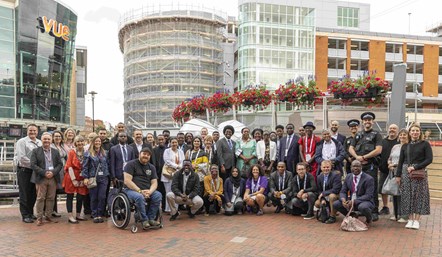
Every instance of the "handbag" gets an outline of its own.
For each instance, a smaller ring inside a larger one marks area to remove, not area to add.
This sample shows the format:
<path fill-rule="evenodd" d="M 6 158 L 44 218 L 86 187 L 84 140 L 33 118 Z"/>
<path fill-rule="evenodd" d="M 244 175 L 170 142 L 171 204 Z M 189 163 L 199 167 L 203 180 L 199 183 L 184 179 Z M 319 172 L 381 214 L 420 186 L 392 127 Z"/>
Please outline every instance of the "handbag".
<path fill-rule="evenodd" d="M 162 175 L 168 179 L 172 179 L 173 176 L 175 172 L 175 169 L 173 167 L 166 165 L 164 165 L 162 169 Z"/>
<path fill-rule="evenodd" d="M 97 187 L 97 180 L 96 180 L 99 170 L 101 170 L 101 164 L 99 164 L 96 170 L 95 175 L 94 177 L 89 178 L 88 185 L 87 183 L 87 188 L 89 189 Z"/>
<path fill-rule="evenodd" d="M 352 204 L 351 208 L 347 214 L 344 218 L 340 226 L 341 230 L 349 232 L 356 232 L 369 230 L 366 224 L 357 218 L 351 217 L 350 214 L 352 212 L 354 204 L 354 202 L 352 199 Z"/>
<path fill-rule="evenodd" d="M 410 179 L 419 180 L 424 179 L 426 176 L 426 169 L 415 169 L 409 174 L 410 178 Z M 409 156 L 410 148 L 410 144 L 408 144 L 407 147 L 407 152 L 408 164 L 409 166 L 413 166 L 410 162 L 410 154 Z"/>
<path fill-rule="evenodd" d="M 318 212 L 317 213 L 317 220 L 323 223 L 325 223 L 329 218 L 329 212 L 327 206 L 327 204 L 321 204 L 321 205 Z"/>
<path fill-rule="evenodd" d="M 394 176 L 393 175 L 393 171 L 390 171 L 383 185 L 382 190 L 382 194 L 397 196 L 401 195 L 400 194 L 399 190 L 399 186 Z"/>

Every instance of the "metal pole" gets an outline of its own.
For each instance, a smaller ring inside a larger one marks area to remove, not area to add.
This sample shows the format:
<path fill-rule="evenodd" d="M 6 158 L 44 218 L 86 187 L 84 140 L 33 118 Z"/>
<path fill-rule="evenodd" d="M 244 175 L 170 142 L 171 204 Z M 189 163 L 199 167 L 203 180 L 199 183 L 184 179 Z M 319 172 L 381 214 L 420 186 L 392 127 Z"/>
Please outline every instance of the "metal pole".
<path fill-rule="evenodd" d="M 411 14 L 413 13 L 408 13 L 409 18 L 408 25 L 408 34 L 412 33 L 411 32 Z"/>
<path fill-rule="evenodd" d="M 415 116 L 414 119 L 415 123 L 417 123 L 417 110 L 418 96 L 417 85 L 419 84 L 415 83 L 413 85 L 413 90 L 415 94 L 415 109 L 414 113 L 415 111 L 414 116 Z"/>
<path fill-rule="evenodd" d="M 92 122 L 93 128 L 92 132 L 95 132 L 95 125 L 94 110 L 94 103 L 95 95 L 98 94 L 98 93 L 94 91 L 91 91 L 87 94 L 91 94 L 92 100 Z"/>

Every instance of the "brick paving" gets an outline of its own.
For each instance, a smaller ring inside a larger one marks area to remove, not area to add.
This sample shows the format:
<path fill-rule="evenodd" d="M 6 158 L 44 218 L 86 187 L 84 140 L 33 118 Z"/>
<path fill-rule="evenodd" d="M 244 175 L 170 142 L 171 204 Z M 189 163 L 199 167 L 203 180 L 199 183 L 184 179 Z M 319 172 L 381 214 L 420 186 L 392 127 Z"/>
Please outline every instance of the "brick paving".
<path fill-rule="evenodd" d="M 229 217 L 222 215 L 198 216 L 193 220 L 182 214 L 177 221 L 170 222 L 165 215 L 164 229 L 144 231 L 140 229 L 137 234 L 132 234 L 129 229 L 123 230 L 115 228 L 110 220 L 101 224 L 93 224 L 91 220 L 76 225 L 67 223 L 66 213 L 57 224 L 46 224 L 42 227 L 21 222 L 18 207 L 0 208 L 0 256 L 7 256 L 205 256 L 365 256 L 442 256 L 441 224 L 442 201 L 431 201 L 431 215 L 422 218 L 420 231 L 405 229 L 404 225 L 389 220 L 387 216 L 382 216 L 368 231 L 351 233 L 340 231 L 339 226 L 343 218 L 340 214 L 337 223 L 329 225 L 323 224 L 315 220 L 304 220 L 300 217 L 293 216 L 282 213 L 278 214 L 273 213 L 274 208 L 266 208 L 264 216 L 247 215 Z M 247 238 L 241 243 L 229 242 L 236 237 Z M 63 212 L 64 208 L 61 204 L 59 209 Z"/>

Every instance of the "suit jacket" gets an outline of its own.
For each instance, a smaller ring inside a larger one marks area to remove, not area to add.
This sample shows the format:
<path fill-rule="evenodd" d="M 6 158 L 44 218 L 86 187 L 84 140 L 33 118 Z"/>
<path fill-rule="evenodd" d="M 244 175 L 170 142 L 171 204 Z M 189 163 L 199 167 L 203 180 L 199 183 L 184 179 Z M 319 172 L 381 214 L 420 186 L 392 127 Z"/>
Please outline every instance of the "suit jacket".
<path fill-rule="evenodd" d="M 278 161 L 283 161 L 285 160 L 287 164 L 287 170 L 293 173 L 294 175 L 295 171 L 295 167 L 299 161 L 299 143 L 298 145 L 299 138 L 296 134 L 292 134 L 293 139 L 292 137 L 290 144 L 290 146 L 286 146 L 287 142 L 287 136 L 281 138 L 279 146 L 279 152 Z M 288 150 L 287 157 L 285 157 L 285 152 L 287 148 Z"/>
<path fill-rule="evenodd" d="M 330 171 L 327 182 L 325 186 L 325 191 L 324 188 L 324 184 L 323 186 L 324 180 L 324 175 L 322 172 L 317 178 L 317 183 L 318 193 L 322 193 L 323 196 L 327 196 L 333 193 L 334 194 L 339 195 L 340 192 L 342 187 L 341 179 L 341 175 Z"/>
<path fill-rule="evenodd" d="M 343 145 L 344 145 L 346 137 L 343 135 L 339 133 L 338 132 L 336 140 L 342 144 Z"/>
<path fill-rule="evenodd" d="M 374 202 L 373 198 L 374 192 L 374 179 L 369 175 L 363 172 L 362 173 L 357 188 L 355 204 L 356 206 L 362 202 L 370 202 L 374 206 Z M 342 186 L 340 193 L 340 199 L 344 198 L 347 200 L 351 199 L 352 192 L 351 191 L 353 183 L 353 179 L 354 175 L 352 174 L 348 174 Z M 350 197 L 347 196 L 350 195 Z"/>
<path fill-rule="evenodd" d="M 335 144 L 336 148 L 335 166 L 334 169 L 337 170 L 342 171 L 343 161 L 345 159 L 346 155 L 345 149 L 341 143 L 335 139 L 331 138 L 332 142 Z M 324 140 L 322 140 L 316 145 L 315 156 L 315 160 L 318 164 L 318 170 L 317 174 L 321 173 L 320 168 L 321 164 L 324 159 L 322 156 L 322 152 L 324 143 Z"/>
<path fill-rule="evenodd" d="M 217 154 L 219 166 L 220 166 L 224 165 L 226 169 L 230 169 L 235 166 L 235 148 L 236 142 L 233 142 L 235 141 L 231 139 L 232 145 L 232 149 L 230 149 L 229 145 L 226 138 L 225 137 L 217 141 Z"/>
<path fill-rule="evenodd" d="M 158 177 L 161 178 L 161 175 L 163 167 L 165 163 L 164 158 L 164 153 L 167 148 L 166 146 L 162 147 L 158 145 L 153 150 L 153 155 L 151 159 L 156 169 Z"/>
<path fill-rule="evenodd" d="M 293 179 L 293 175 L 291 172 L 285 171 L 284 188 L 283 192 L 290 200 L 292 193 L 292 189 L 293 185 L 292 181 Z M 272 194 L 276 191 L 280 191 L 278 190 L 279 182 L 279 176 L 278 171 L 275 171 L 270 174 L 269 183 L 269 195 L 274 195 Z"/>
<path fill-rule="evenodd" d="M 172 180 L 171 190 L 174 194 L 178 196 L 182 194 L 183 193 L 185 194 L 191 199 L 198 195 L 200 188 L 200 184 L 198 175 L 193 171 L 191 171 L 186 185 L 185 192 L 183 192 L 183 171 L 179 171 L 174 174 Z"/>
<path fill-rule="evenodd" d="M 109 164 L 110 168 L 111 179 L 116 178 L 120 180 L 123 180 L 123 165 L 124 161 L 121 149 L 120 144 L 116 145 L 112 146 L 109 152 L 110 166 Z M 132 147 L 126 145 L 127 157 L 127 161 L 129 161 L 135 159 L 134 151 Z"/>
<path fill-rule="evenodd" d="M 43 147 L 39 147 L 32 150 L 31 157 L 31 168 L 33 172 L 31 179 L 31 182 L 38 184 L 45 178 L 46 168 L 46 162 Z M 60 181 L 60 172 L 63 167 L 63 163 L 60 156 L 59 152 L 55 149 L 51 149 L 51 156 L 52 160 L 53 168 L 52 172 L 57 183 L 61 182 Z"/>
<path fill-rule="evenodd" d="M 118 135 L 120 133 L 118 133 L 113 137 L 111 138 L 110 143 L 114 146 L 119 144 Z M 127 134 L 127 140 L 126 144 L 128 145 L 134 143 L 134 141 L 132 137 Z"/>
<path fill-rule="evenodd" d="M 182 150 L 183 153 L 185 153 L 190 149 L 192 148 L 190 147 L 189 147 L 185 142 L 182 146 L 181 148 L 178 144 L 178 148 Z"/>
<path fill-rule="evenodd" d="M 139 152 L 136 144 L 135 142 L 131 144 L 128 146 L 132 147 L 134 154 L 134 158 L 137 159 L 139 158 Z M 147 143 L 143 141 L 143 143 L 141 149 L 146 148 L 144 147 L 148 147 L 151 151 L 153 150 L 151 144 L 149 143 Z"/>

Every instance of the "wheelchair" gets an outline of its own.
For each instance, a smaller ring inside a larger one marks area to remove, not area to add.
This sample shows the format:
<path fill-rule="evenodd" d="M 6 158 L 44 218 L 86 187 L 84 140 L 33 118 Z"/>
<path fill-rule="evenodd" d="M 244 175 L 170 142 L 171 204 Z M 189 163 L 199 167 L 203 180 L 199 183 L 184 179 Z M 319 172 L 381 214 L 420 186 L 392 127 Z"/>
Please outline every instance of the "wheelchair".
<path fill-rule="evenodd" d="M 132 225 L 130 231 L 135 234 L 138 230 L 138 224 L 141 224 L 141 216 L 134 202 L 129 200 L 127 195 L 123 189 L 123 183 L 119 182 L 117 186 L 118 192 L 112 201 L 111 207 L 111 211 L 110 215 L 113 223 L 117 228 L 121 229 L 125 229 L 129 225 L 133 211 L 135 221 Z M 156 229 L 163 228 L 163 220 L 160 206 L 155 218 L 160 224 L 157 226 L 151 226 L 147 229 Z M 149 205 L 149 200 L 147 200 L 145 205 Z"/>

